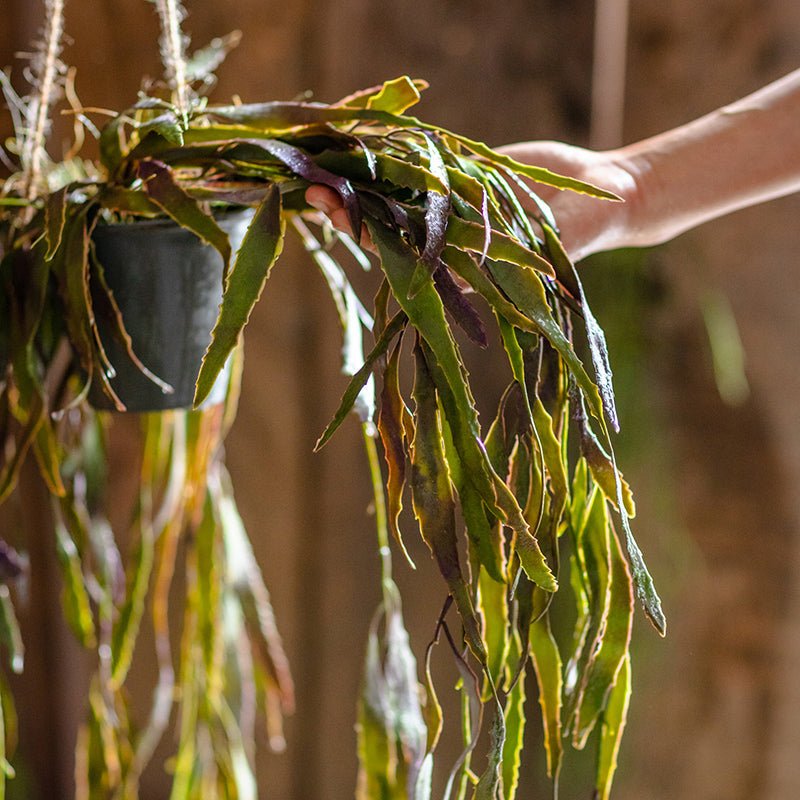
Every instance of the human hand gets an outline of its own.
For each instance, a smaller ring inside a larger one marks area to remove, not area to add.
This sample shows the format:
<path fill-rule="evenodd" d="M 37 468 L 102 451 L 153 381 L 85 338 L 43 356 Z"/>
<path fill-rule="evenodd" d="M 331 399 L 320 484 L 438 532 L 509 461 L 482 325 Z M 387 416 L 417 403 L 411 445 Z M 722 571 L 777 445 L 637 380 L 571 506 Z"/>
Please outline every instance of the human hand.
<path fill-rule="evenodd" d="M 315 184 L 306 189 L 305 199 L 308 204 L 328 216 L 334 228 L 341 232 L 349 235 L 353 233 L 349 218 L 339 194 L 327 185 Z M 366 226 L 362 224 L 360 239 L 359 243 L 362 248 L 374 253 L 375 249 Z"/>
<path fill-rule="evenodd" d="M 634 165 L 625 158 L 621 151 L 598 152 L 553 141 L 531 141 L 499 147 L 498 151 L 523 163 L 544 167 L 554 172 L 579 179 L 615 193 L 623 202 L 604 200 L 567 190 L 560 190 L 540 183 L 528 182 L 531 188 L 552 210 L 565 248 L 573 260 L 577 261 L 595 253 L 635 244 L 635 211 L 640 201 L 640 190 Z M 521 192 L 520 199 L 526 207 L 533 208 L 533 201 Z"/>

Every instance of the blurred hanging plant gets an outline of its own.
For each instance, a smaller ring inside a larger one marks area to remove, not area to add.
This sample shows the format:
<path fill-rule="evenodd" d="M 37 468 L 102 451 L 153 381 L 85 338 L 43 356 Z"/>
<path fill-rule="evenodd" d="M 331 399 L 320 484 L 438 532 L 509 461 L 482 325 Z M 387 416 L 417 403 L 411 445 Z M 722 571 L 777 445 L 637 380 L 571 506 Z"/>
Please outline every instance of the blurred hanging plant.
<path fill-rule="evenodd" d="M 608 797 L 630 692 L 629 644 L 635 593 L 659 633 L 666 629 L 661 605 L 629 525 L 634 503 L 614 460 L 608 429 L 617 425 L 606 345 L 549 211 L 530 187 L 532 181 L 614 201 L 604 190 L 509 158 L 480 143 L 407 115 L 426 84 L 402 77 L 334 103 L 208 104 L 189 85 L 217 64 L 229 40 L 186 63 L 179 2 L 158 0 L 170 98 L 149 94 L 105 124 L 100 137 L 100 162 L 78 177 L 28 193 L 26 179 L 7 184 L 0 340 L 0 432 L 6 445 L 0 499 L 9 495 L 30 449 L 53 496 L 67 617 L 82 643 L 98 652 L 88 723 L 80 738 L 79 793 L 82 797 L 136 797 L 138 779 L 178 702 L 179 743 L 174 765 L 173 798 L 255 797 L 252 700 L 267 710 L 272 742 L 280 741 L 279 714 L 292 708 L 291 683 L 266 592 L 233 499 L 222 458 L 222 442 L 236 412 L 242 331 L 281 251 L 287 228 L 298 234 L 331 288 L 344 332 L 344 368 L 353 377 L 318 447 L 322 447 L 354 408 L 361 419 L 375 491 L 384 599 L 370 633 L 359 719 L 359 798 L 430 798 L 433 758 L 442 722 L 427 651 L 423 703 L 387 553 L 390 534 L 404 554 L 400 512 L 409 495 L 419 529 L 441 572 L 449 598 L 435 629 L 451 646 L 462 678 L 464 747 L 443 796 L 509 800 L 516 795 L 526 714 L 525 677 L 532 665 L 538 685 L 549 773 L 557 786 L 564 736 L 580 749 L 598 731 L 597 798 Z M 195 410 L 145 415 L 139 494 L 134 517 L 136 551 L 123 559 L 103 513 L 104 443 L 109 419 L 83 401 L 93 379 L 121 411 L 95 315 L 106 314 L 130 359 L 143 369 L 96 254 L 93 235 L 99 225 L 167 217 L 219 252 L 225 270 L 223 300 L 196 383 Z M 486 432 L 480 424 L 458 340 L 464 335 L 494 356 L 477 303 L 483 303 L 497 327 L 512 377 Z M 149 722 L 139 730 L 130 720 L 123 689 L 149 596 L 160 675 Z M 365 268 L 370 260 L 358 246 L 366 230 L 382 267 L 373 312 L 366 311 L 329 244 L 340 241 Z M 353 236 L 338 233 L 304 201 L 310 184 L 326 184 L 341 196 Z M 564 582 L 570 585 L 576 612 L 575 634 L 566 646 L 554 638 L 549 619 L 552 598 Z M 176 663 L 166 614 L 179 551 L 186 577 L 182 641 Z M 213 212 L 230 207 L 252 207 L 252 219 L 237 253 Z M 486 707 L 492 716 L 487 764 L 479 775 L 471 766 Z M 201 407 L 229 360 L 235 363 L 225 404 Z M 576 323 L 588 342 L 592 376 L 572 347 Z M 405 359 L 415 372 L 410 397 L 399 377 Z M 374 437 L 381 438 L 388 474 L 383 488 Z M 458 610 L 461 632 L 446 621 L 450 603 Z M 365 357 L 363 334 L 373 336 Z"/>

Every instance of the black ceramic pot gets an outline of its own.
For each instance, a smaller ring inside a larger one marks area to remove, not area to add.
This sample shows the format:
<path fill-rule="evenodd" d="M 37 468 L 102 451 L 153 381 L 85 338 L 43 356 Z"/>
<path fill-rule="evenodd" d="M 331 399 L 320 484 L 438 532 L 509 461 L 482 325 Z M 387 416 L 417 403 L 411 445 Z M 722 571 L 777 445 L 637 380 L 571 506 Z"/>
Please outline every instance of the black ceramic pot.
<path fill-rule="evenodd" d="M 98 316 L 97 323 L 104 349 L 116 373 L 109 383 L 129 412 L 148 412 L 191 407 L 197 375 L 217 316 L 222 294 L 223 262 L 219 252 L 170 220 L 143 220 L 126 224 L 98 225 L 92 237 L 97 256 L 119 307 L 136 355 L 148 369 L 172 387 L 173 393 L 167 393 L 139 370 L 115 336 L 110 321 Z M 240 245 L 253 212 L 248 209 L 219 215 L 217 222 L 228 233 L 234 254 Z M 115 406 L 103 391 L 99 377 L 94 375 L 89 400 L 96 409 L 113 410 Z M 204 405 L 212 405 L 224 400 L 228 379 L 227 370 L 223 370 Z"/>

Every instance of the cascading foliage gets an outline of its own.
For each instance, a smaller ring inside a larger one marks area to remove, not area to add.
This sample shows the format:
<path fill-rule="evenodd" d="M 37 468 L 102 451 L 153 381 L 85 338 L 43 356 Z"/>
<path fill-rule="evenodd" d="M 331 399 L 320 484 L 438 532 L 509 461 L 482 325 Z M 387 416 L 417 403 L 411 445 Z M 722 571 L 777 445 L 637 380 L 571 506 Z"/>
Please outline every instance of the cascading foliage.
<path fill-rule="evenodd" d="M 534 195 L 536 182 L 613 201 L 602 189 L 513 160 L 467 138 L 406 115 L 425 83 L 402 77 L 328 105 L 302 102 L 220 106 L 197 102 L 188 110 L 149 96 L 110 121 L 102 131 L 100 177 L 70 181 L 35 204 L 31 222 L 9 235 L 0 274 L 5 290 L 0 317 L 0 431 L 11 455 L 0 473 L 0 497 L 12 491 L 25 452 L 32 449 L 54 498 L 67 615 L 82 641 L 100 654 L 83 741 L 86 797 L 134 797 L 138 775 L 178 703 L 179 736 L 172 797 L 253 797 L 252 698 L 271 710 L 291 707 L 291 684 L 267 599 L 221 461 L 221 441 L 235 413 L 236 374 L 224 408 L 146 416 L 142 474 L 134 524 L 136 551 L 123 560 L 92 492 L 107 417 L 87 409 L 79 381 L 98 380 L 118 408 L 95 319 L 105 314 L 135 363 L 139 363 L 92 245 L 92 231 L 101 224 L 167 215 L 219 252 L 226 266 L 223 301 L 197 381 L 195 402 L 199 405 L 240 343 L 242 331 L 280 253 L 287 230 L 297 232 L 330 286 L 344 331 L 345 370 L 352 376 L 338 409 L 318 443 L 321 448 L 354 408 L 362 422 L 373 481 L 383 564 L 383 602 L 370 631 L 359 717 L 359 798 L 430 799 L 433 759 L 443 720 L 426 653 L 422 696 L 385 545 L 391 536 L 402 554 L 411 511 L 443 578 L 444 610 L 431 609 L 435 638 L 449 641 L 462 679 L 464 752 L 449 774 L 443 797 L 511 800 L 516 794 L 526 716 L 526 673 L 535 672 L 549 773 L 557 786 L 565 737 L 581 749 L 594 731 L 598 739 L 597 798 L 608 798 L 630 692 L 629 645 L 635 595 L 659 632 L 666 630 L 659 600 L 629 526 L 634 501 L 614 461 L 608 430 L 617 426 L 606 346 L 548 208 Z M 129 723 L 122 689 L 148 596 L 156 630 L 160 677 L 150 723 L 137 732 Z M 511 382 L 487 424 L 479 419 L 462 353 L 465 339 L 485 349 L 480 358 L 507 358 Z M 166 616 L 178 541 L 184 540 L 187 582 L 182 641 L 175 674 Z M 304 200 L 309 184 L 325 184 L 339 194 L 350 221 L 352 236 L 337 233 Z M 348 272 L 370 263 L 358 244 L 367 232 L 380 264 L 373 310 L 368 311 L 349 283 Z M 237 254 L 211 212 L 226 206 L 251 206 L 254 215 Z M 577 618 L 571 639 L 555 638 L 549 620 L 555 593 L 570 592 Z M 485 719 L 490 738 L 484 764 L 473 756 Z M 66 365 L 55 392 L 50 378 L 59 356 Z M 575 334 L 585 342 L 590 369 L 575 352 Z M 383 446 L 385 482 L 377 455 L 376 437 Z M 110 568 L 124 562 L 127 578 Z"/>

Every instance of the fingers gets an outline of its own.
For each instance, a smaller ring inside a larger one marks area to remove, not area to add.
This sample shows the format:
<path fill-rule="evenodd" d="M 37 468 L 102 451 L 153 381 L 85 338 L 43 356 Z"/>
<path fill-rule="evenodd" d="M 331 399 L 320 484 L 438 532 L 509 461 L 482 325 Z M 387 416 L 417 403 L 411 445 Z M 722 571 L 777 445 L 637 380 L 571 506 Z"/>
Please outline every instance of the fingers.
<path fill-rule="evenodd" d="M 322 185 L 312 185 L 306 191 L 305 199 L 308 204 L 328 216 L 334 228 L 349 235 L 353 234 L 349 218 L 338 193 L 329 187 Z M 374 245 L 365 226 L 362 223 L 360 242 L 362 248 L 374 253 L 376 252 Z"/>
<path fill-rule="evenodd" d="M 343 208 L 343 204 L 338 194 L 332 189 L 326 186 L 317 184 L 309 187 L 306 191 L 305 198 L 309 205 L 330 216 L 332 212 Z"/>

